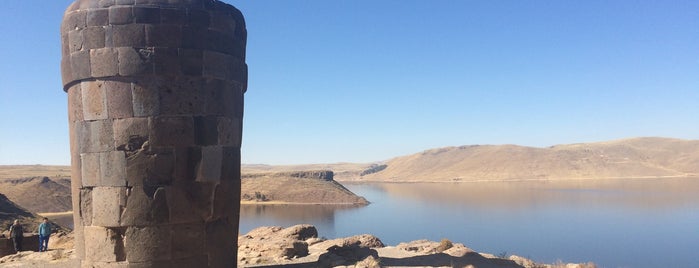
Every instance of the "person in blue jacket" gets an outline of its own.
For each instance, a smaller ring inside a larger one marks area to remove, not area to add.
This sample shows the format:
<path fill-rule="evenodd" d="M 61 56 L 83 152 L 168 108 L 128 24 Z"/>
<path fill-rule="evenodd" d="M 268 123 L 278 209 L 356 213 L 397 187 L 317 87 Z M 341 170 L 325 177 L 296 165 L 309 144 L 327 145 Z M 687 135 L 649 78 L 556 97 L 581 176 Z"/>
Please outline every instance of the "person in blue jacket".
<path fill-rule="evenodd" d="M 43 222 L 39 225 L 38 231 L 39 235 L 39 252 L 47 251 L 49 238 L 51 234 L 51 224 L 49 223 L 47 218 L 43 218 Z"/>

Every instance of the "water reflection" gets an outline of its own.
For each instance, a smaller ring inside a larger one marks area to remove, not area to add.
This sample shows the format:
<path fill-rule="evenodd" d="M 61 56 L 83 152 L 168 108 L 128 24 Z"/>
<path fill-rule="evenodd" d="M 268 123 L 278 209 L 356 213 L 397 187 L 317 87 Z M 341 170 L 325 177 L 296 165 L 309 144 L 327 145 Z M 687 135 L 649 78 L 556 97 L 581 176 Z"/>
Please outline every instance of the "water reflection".
<path fill-rule="evenodd" d="M 240 206 L 240 233 L 244 234 L 253 229 L 260 226 L 281 226 L 286 227 L 298 224 L 311 224 L 315 225 L 321 236 L 335 237 L 335 215 L 341 211 L 358 209 L 362 206 L 350 205 L 253 205 L 245 204 Z"/>
<path fill-rule="evenodd" d="M 241 233 L 261 225 L 275 225 L 288 226 L 301 223 L 315 224 L 321 236 L 332 238 L 367 233 L 376 235 L 389 245 L 417 239 L 439 240 L 444 237 L 462 243 L 478 251 L 494 253 L 508 252 L 530 257 L 538 261 L 551 263 L 559 259 L 568 262 L 581 262 L 594 261 L 602 267 L 695 267 L 696 263 L 693 250 L 699 247 L 699 178 L 680 178 L 676 179 L 647 179 L 591 181 L 472 183 L 395 183 L 345 184 L 347 188 L 373 203 L 365 207 L 309 206 L 241 206 Z"/>

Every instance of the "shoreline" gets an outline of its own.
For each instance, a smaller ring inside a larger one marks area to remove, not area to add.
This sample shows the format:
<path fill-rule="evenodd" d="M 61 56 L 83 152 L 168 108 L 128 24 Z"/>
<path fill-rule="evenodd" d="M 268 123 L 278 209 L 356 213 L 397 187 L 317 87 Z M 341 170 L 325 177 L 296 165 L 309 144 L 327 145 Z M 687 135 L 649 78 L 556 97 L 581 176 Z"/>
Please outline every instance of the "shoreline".
<path fill-rule="evenodd" d="M 540 179 L 535 178 L 531 179 L 478 179 L 466 180 L 462 179 L 456 180 L 362 180 L 358 179 L 354 180 L 335 180 L 340 183 L 357 184 L 368 183 L 394 183 L 398 184 L 407 183 L 508 183 L 531 182 L 543 182 L 547 183 L 564 182 L 573 182 L 577 181 L 592 182 L 632 181 L 640 181 L 670 179 L 699 179 L 699 174 L 685 174 L 687 175 L 665 176 L 645 176 L 623 177 L 612 177 L 590 178 L 583 177 L 575 178 Z"/>

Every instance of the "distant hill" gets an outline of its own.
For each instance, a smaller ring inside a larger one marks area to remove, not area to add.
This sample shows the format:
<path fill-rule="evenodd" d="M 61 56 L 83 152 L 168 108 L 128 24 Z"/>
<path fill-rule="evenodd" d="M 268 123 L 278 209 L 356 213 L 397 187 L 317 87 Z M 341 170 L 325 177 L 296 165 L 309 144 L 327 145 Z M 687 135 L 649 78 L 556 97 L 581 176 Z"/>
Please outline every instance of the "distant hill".
<path fill-rule="evenodd" d="M 353 178 L 360 181 L 392 181 L 396 182 L 411 181 L 477 181 L 547 179 L 589 179 L 666 177 L 699 176 L 699 141 L 664 138 L 633 138 L 606 142 L 559 145 L 546 148 L 538 148 L 513 145 L 477 145 L 434 149 L 411 155 L 394 158 L 386 162 L 386 167 L 380 171 Z"/>
<path fill-rule="evenodd" d="M 308 204 L 368 204 L 367 200 L 362 197 L 356 195 L 334 180 L 332 171 L 294 171 L 290 172 L 264 173 L 242 174 L 241 202 L 246 203 L 285 203 Z"/>
<path fill-rule="evenodd" d="M 36 213 L 72 211 L 72 207 L 70 185 L 70 177 L 51 178 L 47 177 L 30 177 L 28 178 L 21 178 L 9 179 L 11 178 L 0 179 L 0 194 L 4 194 L 9 199 L 30 211 Z"/>
<path fill-rule="evenodd" d="M 24 228 L 25 232 L 33 232 L 37 230 L 38 226 L 41 222 L 41 217 L 30 212 L 11 201 L 4 195 L 0 194 L 0 233 L 7 232 L 15 219 L 20 220 L 20 222 Z"/>

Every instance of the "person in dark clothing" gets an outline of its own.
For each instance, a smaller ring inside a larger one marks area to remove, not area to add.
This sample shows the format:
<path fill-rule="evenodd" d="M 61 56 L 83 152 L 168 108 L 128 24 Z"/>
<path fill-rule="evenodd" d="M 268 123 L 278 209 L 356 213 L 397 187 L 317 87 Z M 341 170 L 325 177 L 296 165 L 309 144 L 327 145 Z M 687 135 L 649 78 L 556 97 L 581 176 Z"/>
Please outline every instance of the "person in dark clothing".
<path fill-rule="evenodd" d="M 22 225 L 19 224 L 19 220 L 15 220 L 13 225 L 10 228 L 10 238 L 12 239 L 15 251 L 19 253 L 22 249 L 22 245 L 23 235 L 24 231 L 23 230 Z"/>

